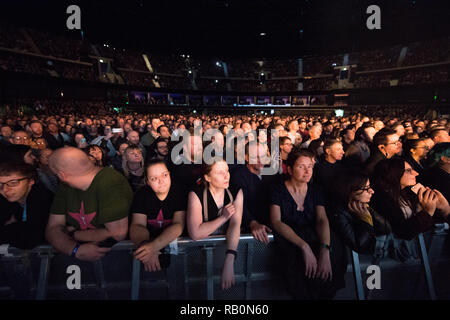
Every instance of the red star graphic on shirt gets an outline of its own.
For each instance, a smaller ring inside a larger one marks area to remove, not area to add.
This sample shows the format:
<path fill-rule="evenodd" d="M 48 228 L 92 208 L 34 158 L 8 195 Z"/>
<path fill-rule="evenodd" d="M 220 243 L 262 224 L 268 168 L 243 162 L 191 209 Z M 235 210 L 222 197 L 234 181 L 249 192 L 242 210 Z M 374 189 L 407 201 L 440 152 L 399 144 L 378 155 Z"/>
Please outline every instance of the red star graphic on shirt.
<path fill-rule="evenodd" d="M 161 208 L 156 219 L 148 219 L 148 223 L 152 226 L 156 228 L 161 228 L 166 227 L 166 226 L 171 224 L 172 223 L 172 219 L 164 219 L 162 210 Z"/>
<path fill-rule="evenodd" d="M 90 214 L 85 214 L 84 206 L 84 202 L 82 200 L 81 204 L 80 211 L 79 213 L 69 212 L 68 214 L 74 219 L 78 222 L 81 230 L 92 229 L 96 229 L 91 223 L 91 222 L 94 218 L 96 216 L 96 212 L 88 213 Z"/>

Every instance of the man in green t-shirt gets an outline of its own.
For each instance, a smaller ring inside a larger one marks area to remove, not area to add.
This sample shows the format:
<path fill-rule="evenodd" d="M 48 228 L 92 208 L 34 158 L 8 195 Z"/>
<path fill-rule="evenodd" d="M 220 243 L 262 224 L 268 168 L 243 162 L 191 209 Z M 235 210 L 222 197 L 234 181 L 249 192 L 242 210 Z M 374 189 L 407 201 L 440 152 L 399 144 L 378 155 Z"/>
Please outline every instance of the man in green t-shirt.
<path fill-rule="evenodd" d="M 84 152 L 76 148 L 68 147 L 56 150 L 49 158 L 49 165 L 51 169 L 58 177 L 62 183 L 58 186 L 50 212 L 49 221 L 46 230 L 46 239 L 56 250 L 81 260 L 92 261 L 100 259 L 111 249 L 98 244 L 105 241 L 111 243 L 125 239 L 128 232 L 128 217 L 132 199 L 132 191 L 126 179 L 119 173 L 111 168 L 102 168 L 95 166 Z"/>

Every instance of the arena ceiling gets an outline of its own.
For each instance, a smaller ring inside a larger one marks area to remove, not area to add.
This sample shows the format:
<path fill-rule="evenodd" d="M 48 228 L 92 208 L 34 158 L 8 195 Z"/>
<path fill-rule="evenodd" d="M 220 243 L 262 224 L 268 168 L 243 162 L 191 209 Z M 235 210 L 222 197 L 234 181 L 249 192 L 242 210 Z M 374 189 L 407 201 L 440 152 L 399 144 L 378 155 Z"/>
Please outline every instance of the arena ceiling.
<path fill-rule="evenodd" d="M 395 44 L 446 36 L 450 34 L 450 14 L 448 0 L 302 0 L 293 1 L 273 0 L 127 0 L 117 1 L 95 0 L 61 0 L 57 1 L 43 0 L 1 0 L 0 5 L 0 19 L 14 25 L 31 27 L 80 38 L 80 32 L 66 30 L 67 5 L 76 4 L 81 8 L 81 19 L 83 34 L 90 42 L 107 43 L 119 47 L 143 49 L 156 53 L 181 53 L 214 58 L 285 58 L 316 54 L 344 53 L 388 46 Z M 381 30 L 367 30 L 366 21 L 369 16 L 366 12 L 367 7 L 373 3 L 381 7 Z"/>

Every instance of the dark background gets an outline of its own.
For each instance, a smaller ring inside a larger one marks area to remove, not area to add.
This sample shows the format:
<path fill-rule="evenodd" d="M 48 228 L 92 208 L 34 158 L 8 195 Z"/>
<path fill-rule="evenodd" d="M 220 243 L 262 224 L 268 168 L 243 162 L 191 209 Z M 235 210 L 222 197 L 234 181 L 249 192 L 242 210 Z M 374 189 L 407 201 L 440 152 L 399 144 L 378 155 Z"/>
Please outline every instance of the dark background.
<path fill-rule="evenodd" d="M 301 0 L 293 1 L 271 0 L 155 0 L 147 1 L 139 0 L 113 1 L 97 0 L 93 1 L 61 0 L 57 1 L 43 0 L 1 0 L 0 5 L 0 20 L 9 24 L 34 28 L 80 39 L 81 31 L 69 31 L 66 27 L 66 7 L 75 3 L 81 7 L 81 24 L 86 40 L 96 43 L 106 43 L 118 47 L 139 49 L 154 53 L 190 54 L 212 58 L 291 58 L 314 54 L 326 54 L 352 52 L 421 40 L 437 38 L 450 35 L 450 0 Z M 366 25 L 366 9 L 372 3 L 381 7 L 381 30 L 367 30 Z"/>

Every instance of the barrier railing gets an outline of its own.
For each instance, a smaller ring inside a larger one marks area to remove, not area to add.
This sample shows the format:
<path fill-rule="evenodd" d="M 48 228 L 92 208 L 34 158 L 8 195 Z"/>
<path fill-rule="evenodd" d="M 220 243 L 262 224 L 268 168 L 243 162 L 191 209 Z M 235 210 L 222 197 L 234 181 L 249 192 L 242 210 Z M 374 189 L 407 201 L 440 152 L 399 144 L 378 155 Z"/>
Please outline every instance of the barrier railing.
<path fill-rule="evenodd" d="M 175 253 L 168 268 L 164 272 L 166 278 L 159 282 L 153 281 L 152 286 L 167 287 L 169 299 L 191 299 L 191 287 L 201 285 L 205 291 L 204 298 L 211 300 L 215 299 L 217 293 L 216 288 L 220 281 L 220 276 L 217 271 L 223 265 L 226 240 L 225 236 L 213 236 L 203 240 L 193 241 L 189 238 L 179 238 L 176 244 Z M 235 284 L 243 284 L 244 300 L 252 299 L 252 281 L 271 280 L 276 278 L 267 262 L 277 263 L 266 257 L 274 253 L 273 246 L 273 235 L 269 235 L 270 242 L 267 246 L 257 241 L 249 234 L 243 234 L 240 238 L 235 268 Z M 39 268 L 34 297 L 38 300 L 43 300 L 47 298 L 52 259 L 58 256 L 64 256 L 64 259 L 69 259 L 69 263 L 78 264 L 79 260 L 58 253 L 49 245 L 42 245 L 30 250 L 22 250 L 4 245 L 0 249 L 0 264 L 3 260 L 34 256 L 39 259 Z M 437 299 L 428 255 L 423 235 L 421 233 L 417 238 L 421 266 L 425 273 L 425 278 L 429 296 L 432 300 Z M 137 300 L 141 297 L 141 289 L 146 283 L 142 278 L 140 261 L 133 258 L 131 263 L 130 286 L 130 299 Z M 351 251 L 351 267 L 355 286 L 356 300 L 366 300 L 359 257 L 356 252 Z M 105 280 L 103 259 L 92 263 L 95 276 L 95 286 L 100 290 L 100 299 L 109 299 L 107 289 L 112 285 Z M 132 256 L 134 245 L 131 241 L 122 241 L 112 247 L 111 252 L 127 252 Z M 193 275 L 192 270 L 197 271 L 197 276 Z M 199 272 L 201 268 L 205 268 L 204 272 Z M 199 259 L 200 254 L 203 258 Z"/>
<path fill-rule="evenodd" d="M 206 298 L 210 300 L 214 299 L 214 283 L 219 280 L 214 274 L 215 261 L 218 265 L 223 264 L 224 255 L 221 259 L 214 259 L 215 248 L 226 244 L 226 238 L 223 236 L 212 236 L 208 238 L 196 241 L 184 237 L 177 239 L 177 250 L 176 257 L 167 270 L 166 279 L 171 292 L 171 298 L 180 299 L 185 299 L 189 295 L 187 285 L 192 280 L 197 283 L 199 279 L 190 279 L 187 270 L 187 256 L 190 248 L 200 248 L 204 254 L 204 264 L 206 268 Z M 39 275 L 37 281 L 35 298 L 38 300 L 44 300 L 47 295 L 50 270 L 50 260 L 54 257 L 61 254 L 57 253 L 50 245 L 42 245 L 30 250 L 23 250 L 4 245 L 0 253 L 4 259 L 35 255 L 40 259 Z M 253 260 L 255 251 L 254 239 L 252 235 L 241 235 L 239 245 L 237 263 L 242 265 L 243 275 L 236 274 L 236 283 L 245 282 L 245 299 L 250 299 L 251 295 L 251 288 Z M 131 300 L 138 300 L 141 283 L 141 261 L 133 259 L 132 265 L 131 282 Z M 100 289 L 102 298 L 107 299 L 106 287 L 107 287 L 103 271 L 103 264 L 103 259 L 93 262 L 96 283 L 97 287 Z M 132 254 L 135 245 L 130 241 L 122 241 L 111 247 L 111 252 L 126 251 Z M 257 280 L 269 280 L 271 276 L 270 272 L 266 272 L 258 275 Z M 66 259 L 73 259 L 75 265 L 78 260 L 74 258 L 66 257 Z M 273 242 L 273 235 L 269 235 L 270 242 Z M 258 246 L 265 246 L 259 243 Z M 180 279 L 180 275 L 184 276 Z"/>
<path fill-rule="evenodd" d="M 435 290 L 434 283 L 429 260 L 428 254 L 425 243 L 424 236 L 421 232 L 415 239 L 417 243 L 421 266 L 425 275 L 426 284 L 430 300 L 436 300 L 437 296 Z M 351 258 L 354 281 L 355 281 L 356 296 L 358 300 L 366 300 L 366 296 L 362 280 L 361 273 L 361 268 L 359 258 L 359 254 L 351 249 Z M 434 238 L 434 234 L 438 234 L 440 232 L 436 230 L 433 234 L 432 242 Z"/>

